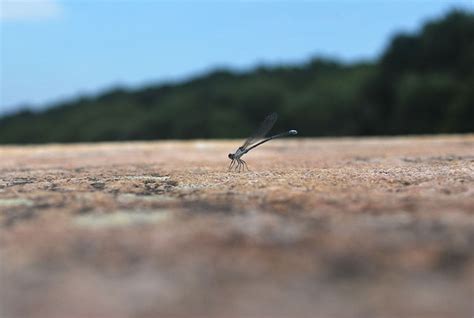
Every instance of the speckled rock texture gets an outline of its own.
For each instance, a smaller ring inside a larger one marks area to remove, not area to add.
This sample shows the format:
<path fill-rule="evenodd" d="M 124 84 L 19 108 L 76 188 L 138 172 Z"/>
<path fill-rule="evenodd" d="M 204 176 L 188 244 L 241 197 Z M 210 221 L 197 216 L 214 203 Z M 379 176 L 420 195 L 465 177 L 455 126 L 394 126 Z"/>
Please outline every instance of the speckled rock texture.
<path fill-rule="evenodd" d="M 251 172 L 227 172 L 227 154 L 237 148 L 241 141 L 145 142 L 0 147 L 0 316 L 6 318 L 213 317 L 473 317 L 474 311 L 474 135 L 390 138 L 286 139 L 268 143 L 245 156 Z"/>

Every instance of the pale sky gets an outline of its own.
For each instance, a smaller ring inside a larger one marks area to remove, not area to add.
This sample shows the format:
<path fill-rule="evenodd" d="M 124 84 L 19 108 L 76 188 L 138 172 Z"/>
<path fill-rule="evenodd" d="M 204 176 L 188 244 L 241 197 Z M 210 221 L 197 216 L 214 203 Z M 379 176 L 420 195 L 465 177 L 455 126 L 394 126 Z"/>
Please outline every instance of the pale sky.
<path fill-rule="evenodd" d="M 225 67 L 241 70 L 260 64 L 298 63 L 317 56 L 334 57 L 348 62 L 364 59 L 374 59 L 382 52 L 392 35 L 399 31 L 414 32 L 428 19 L 440 17 L 454 7 L 474 10 L 474 1 L 287 1 L 205 1 L 97 0 L 0 0 L 0 68 L 1 73 L 0 96 L 0 114 L 14 111 L 23 105 L 39 108 L 52 102 L 73 98 L 79 95 L 97 94 L 105 89 L 119 85 L 136 88 L 146 84 L 161 83 L 170 80 L 182 80 L 218 67 Z"/>

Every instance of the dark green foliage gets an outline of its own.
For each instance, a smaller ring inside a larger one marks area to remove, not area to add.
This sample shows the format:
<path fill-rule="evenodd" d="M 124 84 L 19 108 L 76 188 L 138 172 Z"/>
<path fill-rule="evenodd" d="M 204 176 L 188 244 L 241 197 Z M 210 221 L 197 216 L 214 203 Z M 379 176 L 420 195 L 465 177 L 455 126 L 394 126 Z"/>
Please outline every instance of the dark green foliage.
<path fill-rule="evenodd" d="M 25 111 L 0 119 L 0 143 L 74 142 L 84 141 L 187 138 L 234 138 L 247 136 L 269 112 L 277 111 L 280 115 L 276 130 L 295 128 L 304 136 L 446 133 L 474 132 L 474 14 L 454 10 L 441 20 L 427 23 L 418 34 L 400 34 L 395 37 L 378 62 L 347 65 L 332 60 L 316 59 L 300 66 L 260 67 L 251 72 L 241 73 L 221 70 L 175 85 L 150 86 L 139 90 L 115 89 L 96 97 L 85 97 L 58 105 L 39 113 Z"/>
<path fill-rule="evenodd" d="M 380 118 L 380 123 L 369 127 L 374 134 L 404 134 L 437 133 L 470 132 L 474 131 L 474 105 L 471 92 L 474 88 L 474 14 L 454 11 L 441 20 L 427 23 L 419 34 L 412 35 L 402 34 L 395 37 L 378 64 L 377 75 L 369 81 L 364 92 L 370 103 L 371 113 L 375 114 L 373 119 Z"/>

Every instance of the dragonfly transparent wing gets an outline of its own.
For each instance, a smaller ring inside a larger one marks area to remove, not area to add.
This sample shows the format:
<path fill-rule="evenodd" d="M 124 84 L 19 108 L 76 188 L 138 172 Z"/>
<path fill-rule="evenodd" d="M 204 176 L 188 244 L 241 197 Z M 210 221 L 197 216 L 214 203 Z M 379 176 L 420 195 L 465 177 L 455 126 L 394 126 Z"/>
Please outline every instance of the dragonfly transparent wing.
<path fill-rule="evenodd" d="M 265 137 L 266 135 L 271 129 L 277 120 L 278 116 L 277 113 L 271 113 L 266 117 L 255 132 L 249 137 L 247 139 L 243 145 L 242 144 L 241 148 L 245 149 L 250 145 L 255 142 Z"/>

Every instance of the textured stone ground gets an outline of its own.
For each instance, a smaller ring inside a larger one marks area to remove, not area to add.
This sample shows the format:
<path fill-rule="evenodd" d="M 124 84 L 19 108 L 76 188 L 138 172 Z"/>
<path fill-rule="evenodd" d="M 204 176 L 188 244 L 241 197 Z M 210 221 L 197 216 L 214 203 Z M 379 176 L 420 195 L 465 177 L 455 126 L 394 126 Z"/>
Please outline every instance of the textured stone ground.
<path fill-rule="evenodd" d="M 62 145 L 19 147 L 0 147 L 0 245 L 1 251 L 0 292 L 1 318 L 116 317 L 472 317 L 474 293 L 474 135 L 461 136 L 355 139 L 287 139 L 266 144 L 246 158 L 252 172 L 227 172 L 227 153 L 239 146 L 240 141 L 212 141 Z"/>

